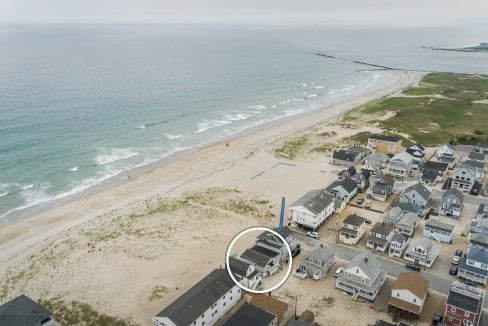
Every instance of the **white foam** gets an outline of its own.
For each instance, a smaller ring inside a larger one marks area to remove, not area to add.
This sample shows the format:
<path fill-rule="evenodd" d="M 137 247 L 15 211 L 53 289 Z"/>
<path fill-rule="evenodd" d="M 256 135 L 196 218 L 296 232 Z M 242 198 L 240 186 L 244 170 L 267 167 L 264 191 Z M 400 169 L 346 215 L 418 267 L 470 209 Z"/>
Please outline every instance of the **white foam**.
<path fill-rule="evenodd" d="M 251 114 L 242 113 L 238 113 L 236 114 L 231 114 L 225 115 L 225 118 L 229 119 L 227 120 L 236 121 L 243 120 L 248 118 L 257 113 Z"/>
<path fill-rule="evenodd" d="M 184 136 L 180 134 L 181 135 L 176 135 L 168 133 L 166 133 L 165 135 L 168 139 L 172 140 L 170 139 L 178 139 Z"/>
<path fill-rule="evenodd" d="M 139 125 L 141 126 L 137 126 L 136 129 L 142 129 L 146 128 L 146 125 Z"/>
<path fill-rule="evenodd" d="M 69 170 L 69 171 L 74 172 L 78 171 L 79 167 L 80 166 L 76 166 L 70 169 Z"/>
<path fill-rule="evenodd" d="M 30 185 L 22 186 L 23 191 L 24 190 L 32 189 L 34 186 L 34 184 L 28 184 Z"/>
<path fill-rule="evenodd" d="M 4 192 L 0 193 L 0 198 L 5 196 L 9 194 L 9 192 Z"/>
<path fill-rule="evenodd" d="M 228 120 L 203 120 L 202 122 L 198 123 L 198 129 L 193 133 L 200 133 L 205 131 L 211 129 L 225 125 L 232 123 L 232 121 Z"/>
<path fill-rule="evenodd" d="M 139 155 L 139 153 L 132 150 L 133 149 L 125 148 L 113 148 L 108 151 L 108 152 L 97 155 L 95 159 L 95 163 L 98 165 L 103 165 L 117 161 L 125 159 Z"/>
<path fill-rule="evenodd" d="M 325 87 L 323 86 L 314 86 L 315 89 L 322 89 Z"/>
<path fill-rule="evenodd" d="M 313 98 L 318 96 L 318 94 L 311 94 L 307 95 L 307 98 Z"/>

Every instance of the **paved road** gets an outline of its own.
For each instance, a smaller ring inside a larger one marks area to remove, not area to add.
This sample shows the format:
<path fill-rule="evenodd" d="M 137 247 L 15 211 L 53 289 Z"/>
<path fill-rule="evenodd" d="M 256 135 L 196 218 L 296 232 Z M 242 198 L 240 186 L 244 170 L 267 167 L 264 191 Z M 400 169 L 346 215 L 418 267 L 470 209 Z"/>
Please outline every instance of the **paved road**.
<path fill-rule="evenodd" d="M 358 248 L 337 244 L 329 240 L 317 240 L 300 233 L 294 232 L 297 239 L 311 248 L 318 246 L 321 242 L 334 250 L 337 258 L 349 261 L 356 255 L 365 251 Z M 447 295 L 453 281 L 431 273 L 428 271 L 420 271 L 421 275 L 427 279 L 430 283 L 430 288 L 435 291 Z M 406 272 L 405 263 L 401 263 L 389 258 L 385 258 L 375 255 L 387 272 L 389 276 L 396 277 L 402 272 Z M 488 309 L 488 300 L 485 300 L 484 305 L 484 309 Z"/>

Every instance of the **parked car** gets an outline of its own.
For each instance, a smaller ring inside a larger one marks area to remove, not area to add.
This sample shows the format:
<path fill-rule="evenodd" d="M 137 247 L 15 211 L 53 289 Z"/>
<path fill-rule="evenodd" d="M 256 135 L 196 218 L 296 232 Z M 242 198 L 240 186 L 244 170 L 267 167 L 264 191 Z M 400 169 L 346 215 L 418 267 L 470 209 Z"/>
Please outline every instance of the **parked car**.
<path fill-rule="evenodd" d="M 358 205 L 362 205 L 364 201 L 364 198 L 363 197 L 359 197 L 357 200 L 357 203 Z"/>
<path fill-rule="evenodd" d="M 308 233 L 307 231 L 307 236 L 312 237 L 310 238 L 320 239 L 320 235 L 316 232 L 309 231 Z"/>
<path fill-rule="evenodd" d="M 407 263 L 405 266 L 406 268 L 411 270 L 413 271 L 420 272 L 421 270 L 421 266 L 417 264 L 411 263 Z"/>
<path fill-rule="evenodd" d="M 335 271 L 334 276 L 334 277 L 338 278 L 344 271 L 344 268 L 342 267 L 340 267 Z"/>
<path fill-rule="evenodd" d="M 366 201 L 364 206 L 366 209 L 370 209 L 371 207 L 371 201 L 367 200 L 369 201 Z"/>
<path fill-rule="evenodd" d="M 437 325 L 442 323 L 443 319 L 443 315 L 438 313 L 436 313 L 433 318 L 432 321 L 432 325 L 436 326 Z"/>
<path fill-rule="evenodd" d="M 457 249 L 455 253 L 455 257 L 456 256 L 462 257 L 463 253 L 464 252 L 460 249 Z"/>
<path fill-rule="evenodd" d="M 451 262 L 454 265 L 459 265 L 461 258 L 460 256 L 454 255 Z"/>
<path fill-rule="evenodd" d="M 449 274 L 453 275 L 457 275 L 458 270 L 458 266 L 456 265 L 451 265 L 450 269 L 449 270 Z"/>
<path fill-rule="evenodd" d="M 369 219 L 365 219 L 365 223 L 369 225 L 373 224 L 371 223 L 373 222 Z"/>

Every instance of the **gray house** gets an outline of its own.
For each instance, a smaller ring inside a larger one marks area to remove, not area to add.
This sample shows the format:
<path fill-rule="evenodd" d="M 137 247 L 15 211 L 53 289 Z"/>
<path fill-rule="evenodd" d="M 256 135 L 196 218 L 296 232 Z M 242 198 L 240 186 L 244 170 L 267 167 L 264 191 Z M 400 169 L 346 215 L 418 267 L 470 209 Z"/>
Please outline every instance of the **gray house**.
<path fill-rule="evenodd" d="M 471 235 L 477 233 L 481 234 L 486 235 L 488 236 L 488 219 L 473 219 L 470 224 L 470 236 L 473 236 Z"/>
<path fill-rule="evenodd" d="M 434 219 L 430 219 L 425 223 L 423 236 L 424 237 L 451 244 L 453 240 L 453 235 L 454 225 L 444 223 Z"/>
<path fill-rule="evenodd" d="M 478 143 L 475 147 L 475 151 L 481 153 L 486 153 L 484 154 L 488 153 L 488 143 Z"/>
<path fill-rule="evenodd" d="M 464 197 L 462 192 L 455 188 L 449 189 L 443 194 L 439 209 L 439 213 L 442 215 L 457 218 L 459 218 L 463 207 Z"/>
<path fill-rule="evenodd" d="M 367 247 L 375 251 L 385 252 L 387 248 L 394 233 L 394 225 L 384 223 L 376 223 L 370 231 L 370 235 L 367 240 Z"/>
<path fill-rule="evenodd" d="M 477 169 L 470 164 L 463 163 L 455 167 L 452 179 L 452 183 L 451 187 L 459 190 L 466 193 L 469 193 L 473 187 L 476 181 Z"/>
<path fill-rule="evenodd" d="M 229 268 L 232 273 L 237 281 L 243 286 L 252 290 L 257 288 L 261 284 L 262 278 L 260 274 L 257 270 L 254 264 L 249 263 L 234 257 L 229 257 Z"/>
<path fill-rule="evenodd" d="M 488 205 L 486 204 L 480 204 L 477 211 L 476 215 L 476 219 L 488 219 Z"/>
<path fill-rule="evenodd" d="M 255 245 L 260 246 L 273 251 L 277 252 L 280 256 L 279 260 L 281 261 L 288 260 L 288 252 L 286 247 L 284 243 L 274 234 L 270 232 L 265 231 L 260 234 L 255 240 Z M 300 247 L 300 243 L 296 238 L 291 230 L 286 226 L 282 227 L 278 227 L 273 230 L 277 232 L 286 240 L 290 247 L 292 254 Z"/>
<path fill-rule="evenodd" d="M 390 257 L 397 257 L 397 258 L 401 257 L 407 246 L 408 239 L 407 236 L 403 235 L 404 234 L 394 233 L 390 241 L 389 254 Z"/>
<path fill-rule="evenodd" d="M 244 261 L 250 264 L 255 265 L 256 270 L 264 277 L 271 275 L 277 272 L 279 268 L 280 264 L 280 256 L 277 252 L 261 247 L 257 246 L 253 246 L 252 248 L 246 250 L 240 254 L 239 259 Z"/>
<path fill-rule="evenodd" d="M 396 178 L 403 180 L 407 176 L 408 176 L 413 167 L 414 160 L 413 156 L 406 152 L 401 152 L 392 157 L 390 161 L 389 169 L 389 173 Z"/>
<path fill-rule="evenodd" d="M 412 165 L 414 169 L 418 169 L 420 167 L 424 160 L 425 156 L 425 147 L 418 143 L 408 147 L 405 152 L 409 154 L 413 157 L 413 163 Z"/>
<path fill-rule="evenodd" d="M 395 189 L 395 178 L 388 174 L 381 174 L 381 173 L 371 178 L 371 182 L 372 186 L 368 189 L 367 194 L 368 198 L 373 198 L 371 199 L 382 201 L 386 201 L 393 193 Z"/>
<path fill-rule="evenodd" d="M 408 212 L 403 214 L 395 225 L 395 231 L 398 233 L 403 234 L 410 237 L 413 237 L 414 233 L 420 222 L 420 219 L 418 215 L 414 213 Z"/>
<path fill-rule="evenodd" d="M 346 179 L 337 180 L 332 183 L 326 188 L 326 192 L 330 194 L 336 198 L 343 199 L 346 204 L 356 195 L 358 191 L 358 187 L 356 182 L 349 178 L 344 178 Z"/>
<path fill-rule="evenodd" d="M 488 250 L 488 236 L 478 233 L 474 233 L 473 235 L 472 233 L 469 239 L 469 245 L 468 252 L 472 246 L 473 247 L 483 248 L 486 250 Z"/>
<path fill-rule="evenodd" d="M 382 286 L 386 280 L 386 272 L 376 257 L 369 253 L 362 253 L 353 257 L 344 270 L 336 280 L 336 288 L 337 288 L 352 294 L 354 299 L 360 296 L 370 301 L 374 301 Z"/>
<path fill-rule="evenodd" d="M 434 161 L 427 161 L 422 164 L 420 168 L 421 174 L 421 181 L 423 184 L 434 185 L 438 182 L 442 181 L 447 174 L 449 167 L 447 163 Z"/>
<path fill-rule="evenodd" d="M 364 163 L 364 167 L 367 169 L 377 173 L 387 166 L 388 163 L 390 159 L 389 156 L 383 153 L 379 152 L 374 152 L 376 153 L 372 153 L 365 157 Z"/>
<path fill-rule="evenodd" d="M 360 163 L 361 157 L 360 153 L 353 151 L 346 150 L 342 149 L 338 150 L 334 150 L 332 156 L 332 164 L 346 166 L 354 166 Z"/>
<path fill-rule="evenodd" d="M 0 306 L 0 325 L 5 326 L 54 326 L 53 314 L 43 306 L 30 299 L 30 298 L 24 295 L 21 295 L 1 305 Z"/>
<path fill-rule="evenodd" d="M 299 264 L 298 269 L 295 273 L 296 276 L 303 277 L 307 277 L 311 278 L 315 280 L 320 280 L 331 270 L 335 263 L 335 253 L 330 249 L 320 244 L 320 246 L 314 249 L 307 254 Z"/>
<path fill-rule="evenodd" d="M 414 262 L 419 264 L 430 268 L 436 259 L 439 253 L 439 248 L 435 247 L 430 239 L 426 238 L 421 238 L 412 240 L 406 251 L 404 255 L 404 259 L 408 261 Z"/>
<path fill-rule="evenodd" d="M 431 193 L 423 184 L 417 183 L 405 189 L 401 196 L 399 197 L 399 201 L 404 203 L 408 203 L 414 205 L 424 210 L 431 197 Z"/>
<path fill-rule="evenodd" d="M 486 159 L 486 155 L 485 153 L 475 152 L 470 152 L 468 156 L 468 159 L 474 161 L 484 163 Z"/>
<path fill-rule="evenodd" d="M 486 285 L 488 278 L 488 252 L 483 248 L 472 247 L 469 251 L 466 256 L 462 258 L 461 262 L 459 264 L 458 277 L 473 281 L 481 284 Z"/>

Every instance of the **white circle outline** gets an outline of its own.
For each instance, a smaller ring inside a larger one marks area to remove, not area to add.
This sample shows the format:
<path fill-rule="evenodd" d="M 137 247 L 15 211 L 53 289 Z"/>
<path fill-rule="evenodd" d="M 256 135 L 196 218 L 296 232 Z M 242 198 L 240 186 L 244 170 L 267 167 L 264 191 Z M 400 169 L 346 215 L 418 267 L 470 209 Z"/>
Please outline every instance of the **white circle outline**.
<path fill-rule="evenodd" d="M 259 294 L 263 294 L 274 291 L 280 287 L 286 282 L 289 277 L 291 273 L 293 260 L 292 256 L 291 247 L 283 236 L 274 230 L 267 227 L 255 226 L 243 230 L 236 234 L 229 245 L 226 251 L 226 268 L 229 275 L 234 283 L 240 288 L 245 291 L 252 293 Z M 289 264 L 287 272 L 284 278 L 276 285 L 269 289 L 265 290 L 252 290 L 244 286 L 237 281 L 234 276 L 230 269 L 229 262 L 230 255 L 230 251 L 236 241 L 242 236 L 253 231 L 267 231 L 277 236 L 282 240 L 286 247 L 289 255 Z"/>

